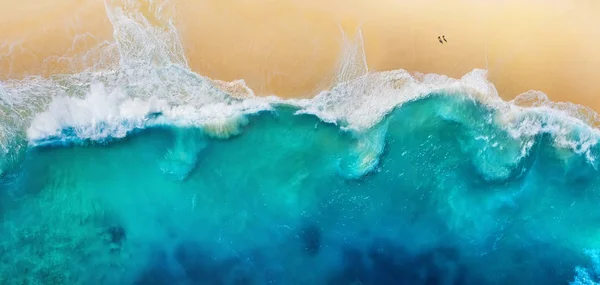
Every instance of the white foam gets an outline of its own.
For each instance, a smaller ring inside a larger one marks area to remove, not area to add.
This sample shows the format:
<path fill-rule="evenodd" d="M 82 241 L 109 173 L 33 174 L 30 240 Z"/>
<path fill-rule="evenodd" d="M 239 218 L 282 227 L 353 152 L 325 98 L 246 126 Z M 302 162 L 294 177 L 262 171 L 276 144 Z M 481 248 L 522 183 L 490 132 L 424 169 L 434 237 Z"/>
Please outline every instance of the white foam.
<path fill-rule="evenodd" d="M 219 102 L 195 106 L 182 101 L 177 104 L 155 96 L 144 98 L 135 97 L 119 88 L 107 93 L 103 84 L 94 84 L 86 97 L 80 98 L 58 96 L 49 105 L 46 111 L 37 114 L 33 119 L 30 126 L 27 130 L 27 137 L 32 145 L 51 139 L 64 138 L 74 140 L 93 140 L 97 141 L 109 138 L 121 138 L 136 129 L 165 124 L 180 126 L 195 126 L 203 128 L 207 134 L 220 138 L 226 138 L 239 133 L 240 127 L 248 123 L 244 115 L 270 109 L 270 105 L 262 100 L 255 100 L 251 99 L 227 103 Z"/>
<path fill-rule="evenodd" d="M 581 266 L 574 269 L 576 274 L 573 281 L 570 282 L 571 285 L 595 285 L 600 284 L 600 251 L 596 250 L 589 250 L 585 253 L 590 258 L 592 265 L 591 267 L 585 267 Z"/>
<path fill-rule="evenodd" d="M 570 113 L 568 109 L 558 109 L 553 106 L 520 106 L 512 102 L 506 102 L 499 98 L 495 89 L 487 80 L 485 70 L 475 70 L 459 79 L 433 74 L 412 74 L 403 70 L 369 73 L 339 84 L 311 99 L 295 100 L 285 100 L 275 97 L 257 97 L 250 93 L 243 96 L 233 96 L 218 89 L 214 81 L 202 77 L 181 66 L 175 65 L 160 67 L 149 65 L 101 73 L 80 73 L 67 78 L 63 77 L 19 82 L 13 89 L 13 93 L 32 97 L 21 102 L 6 104 L 8 109 L 19 108 L 30 103 L 36 108 L 26 107 L 27 116 L 19 117 L 22 122 L 28 122 L 27 137 L 32 144 L 46 139 L 60 137 L 67 128 L 81 139 L 100 140 L 108 137 L 121 138 L 132 130 L 158 124 L 169 124 L 187 126 L 201 126 L 216 137 L 224 138 L 238 133 L 246 121 L 245 116 L 263 110 L 269 110 L 279 103 L 298 107 L 298 114 L 306 113 L 315 115 L 324 121 L 335 123 L 345 130 L 361 133 L 373 127 L 395 108 L 433 93 L 461 96 L 467 100 L 474 100 L 499 111 L 494 121 L 505 128 L 513 137 L 524 140 L 523 146 L 531 146 L 531 142 L 539 133 L 551 133 L 555 139 L 555 145 L 560 148 L 567 148 L 587 156 L 590 161 L 595 161 L 590 148 L 598 143 L 599 133 L 580 118 Z M 161 114 L 154 119 L 152 114 Z"/>
<path fill-rule="evenodd" d="M 106 9 L 114 29 L 115 44 L 103 44 L 112 50 L 117 47 L 120 60 L 118 66 L 106 65 L 104 70 L 94 69 L 68 75 L 59 75 L 48 78 L 31 77 L 24 80 L 4 82 L 0 95 L 0 111 L 3 117 L 0 127 L 0 146 L 5 151 L 10 148 L 8 142 L 17 138 L 12 133 L 25 133 L 30 144 L 65 135 L 67 130 L 80 139 L 102 140 L 109 137 L 120 138 L 133 130 L 159 124 L 169 124 L 201 127 L 216 137 L 223 138 L 239 133 L 246 122 L 246 115 L 263 110 L 269 110 L 279 103 L 298 107 L 298 114 L 312 114 L 327 122 L 335 123 L 345 130 L 362 133 L 376 125 L 395 108 L 433 93 L 442 93 L 477 101 L 491 109 L 497 109 L 497 116 L 492 121 L 505 128 L 514 138 L 523 140 L 523 152 L 527 153 L 535 136 L 541 133 L 551 133 L 557 147 L 570 149 L 587 156 L 590 161 L 595 161 L 590 148 L 598 143 L 599 131 L 590 126 L 599 121 L 597 115 L 591 110 L 572 104 L 551 102 L 541 93 L 530 92 L 510 102 L 503 101 L 487 78 L 486 70 L 476 69 L 459 79 L 435 74 L 412 74 L 404 70 L 380 72 L 368 72 L 360 31 L 354 43 L 346 38 L 337 84 L 329 90 L 322 92 L 312 99 L 286 100 L 274 97 L 256 97 L 243 81 L 227 84 L 200 76 L 189 69 L 171 15 L 160 15 L 159 19 L 163 26 L 155 27 L 128 2 L 124 1 L 122 6 L 114 7 L 107 4 Z M 158 10 L 166 4 L 155 3 Z"/>
<path fill-rule="evenodd" d="M 115 90 L 108 94 L 102 84 L 93 84 L 89 95 L 83 98 L 56 97 L 50 104 L 47 110 L 36 115 L 27 131 L 27 136 L 30 141 L 34 142 L 49 138 L 62 137 L 64 129 L 71 128 L 75 136 L 82 139 L 100 140 L 108 137 L 121 138 L 126 136 L 128 132 L 136 128 L 145 128 L 148 114 L 159 113 L 168 108 L 167 101 L 153 97 L 148 100 L 128 97 L 122 90 Z"/>
<path fill-rule="evenodd" d="M 544 133 L 552 135 L 554 143 L 557 148 L 569 149 L 574 152 L 585 156 L 596 167 L 595 157 L 591 152 L 591 148 L 598 143 L 600 136 L 600 131 L 587 124 L 583 121 L 573 116 L 566 111 L 545 106 L 541 107 L 523 107 L 511 105 L 507 112 L 499 112 L 499 116 L 498 121 L 513 137 L 531 141 L 538 135 Z"/>

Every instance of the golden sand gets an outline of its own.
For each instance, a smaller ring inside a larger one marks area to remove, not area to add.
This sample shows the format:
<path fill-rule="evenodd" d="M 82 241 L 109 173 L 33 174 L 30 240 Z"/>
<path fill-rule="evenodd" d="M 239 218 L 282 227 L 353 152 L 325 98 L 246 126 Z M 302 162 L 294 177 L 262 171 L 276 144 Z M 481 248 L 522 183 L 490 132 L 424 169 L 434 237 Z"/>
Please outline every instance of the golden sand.
<path fill-rule="evenodd" d="M 334 75 L 342 40 L 340 26 L 350 34 L 361 25 L 368 64 L 371 70 L 402 69 L 460 77 L 474 68 L 487 68 L 491 80 L 504 98 L 509 99 L 531 89 L 543 91 L 556 101 L 568 101 L 589 106 L 600 112 L 600 79 L 596 70 L 600 63 L 600 17 L 595 17 L 600 11 L 600 2 L 592 0 L 445 0 L 320 0 L 176 0 L 176 22 L 190 66 L 195 72 L 226 82 L 243 78 L 257 95 L 274 94 L 285 97 L 310 96 L 327 87 Z M 73 66 L 61 63 L 59 56 L 73 56 L 112 38 L 112 29 L 102 0 L 0 0 L 0 75 L 4 78 L 17 78 L 32 74 L 48 75 L 73 71 Z M 147 5 L 140 5 L 151 22 L 156 21 Z M 448 43 L 438 43 L 437 35 L 445 35 Z"/>

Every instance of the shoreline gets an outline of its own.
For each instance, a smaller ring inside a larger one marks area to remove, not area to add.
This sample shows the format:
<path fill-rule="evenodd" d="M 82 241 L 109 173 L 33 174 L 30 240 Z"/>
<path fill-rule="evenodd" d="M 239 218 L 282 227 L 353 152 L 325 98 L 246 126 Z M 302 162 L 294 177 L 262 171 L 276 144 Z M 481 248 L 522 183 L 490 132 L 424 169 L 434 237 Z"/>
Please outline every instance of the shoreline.
<path fill-rule="evenodd" d="M 314 1 L 286 1 L 254 3 L 243 1 L 204 1 L 195 4 L 188 0 L 175 0 L 176 25 L 180 32 L 186 57 L 193 71 L 218 81 L 234 81 L 242 78 L 256 95 L 276 95 L 283 98 L 305 98 L 313 96 L 330 85 L 333 80 L 342 42 L 341 27 L 350 35 L 360 24 L 364 39 L 364 45 L 368 66 L 374 71 L 404 69 L 412 73 L 434 73 L 458 78 L 476 68 L 487 69 L 489 79 L 496 87 L 501 97 L 507 100 L 530 90 L 540 90 L 555 102 L 572 102 L 600 111 L 600 102 L 595 97 L 600 91 L 600 80 L 596 80 L 596 66 L 600 66 L 600 53 L 594 49 L 600 41 L 600 20 L 593 17 L 596 11 L 600 12 L 600 4 L 581 1 L 576 4 L 561 0 L 553 3 L 534 1 L 524 4 L 512 0 L 484 3 L 467 0 L 452 1 L 427 0 L 416 4 L 387 0 L 373 4 L 366 0 L 320 2 Z M 102 0 L 65 1 L 58 4 L 52 0 L 37 1 L 23 0 L 19 5 L 0 14 L 0 37 L 6 39 L 0 49 L 0 73 L 3 78 L 20 78 L 26 75 L 48 75 L 67 72 L 73 66 L 57 60 L 55 65 L 47 58 L 78 54 L 112 39 L 112 28 Z M 439 44 L 436 37 L 445 34 L 448 43 Z M 142 10 L 149 19 L 153 8 L 143 6 Z M 8 7 L 9 0 L 1 0 L 0 6 Z"/>

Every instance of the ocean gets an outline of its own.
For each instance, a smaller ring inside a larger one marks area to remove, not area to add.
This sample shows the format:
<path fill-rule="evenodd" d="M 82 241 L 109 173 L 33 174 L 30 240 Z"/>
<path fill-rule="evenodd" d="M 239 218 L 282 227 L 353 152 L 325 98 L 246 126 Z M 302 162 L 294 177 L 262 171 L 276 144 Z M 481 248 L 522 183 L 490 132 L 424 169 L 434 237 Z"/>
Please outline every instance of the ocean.
<path fill-rule="evenodd" d="M 591 109 L 568 103 L 552 103 L 542 92 L 528 92 L 509 102 L 500 98 L 483 70 L 476 69 L 458 80 L 437 74 L 417 74 L 401 70 L 369 72 L 360 39 L 348 40 L 334 86 L 310 99 L 283 99 L 276 96 L 258 97 L 240 81 L 228 85 L 190 71 L 174 26 L 154 27 L 134 10 L 107 6 L 116 39 L 93 50 L 105 58 L 80 73 L 2 81 L 0 90 L 0 284 L 596 284 L 600 278 L 599 200 L 600 196 L 598 119 Z"/>

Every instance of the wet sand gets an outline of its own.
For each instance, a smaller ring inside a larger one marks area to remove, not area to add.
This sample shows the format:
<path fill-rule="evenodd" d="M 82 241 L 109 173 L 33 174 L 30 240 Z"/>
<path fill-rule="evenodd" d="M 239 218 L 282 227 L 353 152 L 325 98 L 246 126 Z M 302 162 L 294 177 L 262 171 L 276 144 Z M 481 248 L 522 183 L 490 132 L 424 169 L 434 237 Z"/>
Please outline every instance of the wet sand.
<path fill-rule="evenodd" d="M 391 0 L 255 0 L 176 0 L 176 20 L 190 66 L 194 71 L 212 78 L 227 81 L 242 79 L 259 95 L 277 94 L 282 97 L 308 97 L 327 87 L 334 75 L 342 40 L 340 26 L 351 34 L 359 24 L 362 28 L 367 61 L 371 70 L 387 70 L 400 68 L 427 73 L 432 72 L 458 78 L 474 68 L 488 68 L 490 79 L 496 86 L 501 96 L 508 99 L 531 89 L 543 91 L 556 101 L 568 101 L 589 106 L 600 112 L 600 81 L 596 70 L 600 63 L 600 17 L 594 17 L 600 10 L 600 3 L 590 0 L 519 1 L 467 0 L 448 1 L 436 0 L 407 1 Z M 73 56 L 112 38 L 112 29 L 102 0 L 22 0 L 16 3 L 11 0 L 0 0 L 0 74 L 2 78 L 19 78 L 29 74 L 47 75 L 68 72 L 81 68 L 57 59 L 62 55 Z M 444 34 L 449 42 L 438 44 L 437 36 Z M 143 9 L 153 10 L 147 5 L 141 5 Z"/>

